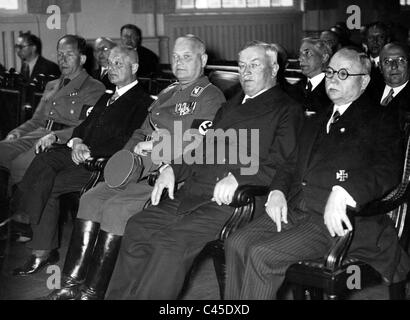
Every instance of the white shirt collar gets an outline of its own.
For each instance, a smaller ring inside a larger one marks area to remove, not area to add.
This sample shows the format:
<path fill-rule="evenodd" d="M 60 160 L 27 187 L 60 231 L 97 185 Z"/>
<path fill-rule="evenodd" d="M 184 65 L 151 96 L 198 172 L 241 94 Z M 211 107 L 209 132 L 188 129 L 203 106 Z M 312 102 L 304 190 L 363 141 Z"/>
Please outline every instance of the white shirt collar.
<path fill-rule="evenodd" d="M 325 76 L 325 74 L 323 72 L 311 78 L 309 78 L 307 79 L 311 82 L 312 86 L 312 91 L 319 85 L 324 78 Z"/>
<path fill-rule="evenodd" d="M 370 56 L 371 63 L 372 62 L 376 64 L 377 67 L 379 65 L 380 57 L 378 56 L 374 58 Z"/>
<path fill-rule="evenodd" d="M 327 133 L 329 133 L 331 120 L 332 120 L 334 114 L 337 110 L 340 114 L 340 116 L 342 116 L 352 103 L 351 101 L 350 103 L 342 105 L 335 105 L 333 106 L 333 110 L 332 114 L 327 123 L 326 130 Z"/>
<path fill-rule="evenodd" d="M 100 76 L 101 76 L 106 72 L 104 71 L 108 70 L 108 67 L 105 67 L 101 66 Z"/>
<path fill-rule="evenodd" d="M 245 95 L 244 100 L 243 98 L 242 103 L 244 103 L 246 99 L 252 99 L 260 95 L 270 89 L 272 88 L 267 88 L 265 89 L 264 89 L 258 92 L 258 93 L 251 97 L 252 96 Z"/>
<path fill-rule="evenodd" d="M 122 96 L 124 94 L 138 83 L 138 79 L 129 84 L 120 88 L 117 87 L 116 90 L 117 95 L 118 93 L 118 97 Z"/>
<path fill-rule="evenodd" d="M 390 86 L 386 84 L 382 97 L 382 100 L 381 98 L 380 102 L 384 100 L 388 95 L 391 89 L 393 89 L 393 97 L 394 97 L 398 94 L 399 94 L 401 90 L 403 90 L 405 86 L 406 86 L 409 81 L 406 81 L 403 85 L 393 88 Z"/>
<path fill-rule="evenodd" d="M 29 71 L 30 77 L 32 73 L 35 65 L 37 63 L 39 56 L 36 56 L 34 59 L 29 62 L 28 63 L 29 67 Z"/>

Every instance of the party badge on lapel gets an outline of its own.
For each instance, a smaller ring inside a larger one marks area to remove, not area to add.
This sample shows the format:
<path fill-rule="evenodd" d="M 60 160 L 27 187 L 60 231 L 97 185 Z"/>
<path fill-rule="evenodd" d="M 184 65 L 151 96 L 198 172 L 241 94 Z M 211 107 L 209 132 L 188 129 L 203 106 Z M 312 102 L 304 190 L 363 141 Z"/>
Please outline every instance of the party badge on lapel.
<path fill-rule="evenodd" d="M 347 130 L 345 128 L 340 128 L 340 133 L 343 133 Z"/>
<path fill-rule="evenodd" d="M 341 182 L 343 182 L 347 180 L 348 178 L 348 173 L 343 170 L 338 170 L 340 171 L 336 172 L 336 179 L 340 181 Z"/>
<path fill-rule="evenodd" d="M 192 102 L 187 102 L 177 103 L 175 106 L 175 114 L 179 115 L 180 116 L 184 116 L 189 114 L 193 114 L 194 111 L 196 107 L 196 102 L 194 101 Z"/>
<path fill-rule="evenodd" d="M 193 97 L 199 97 L 202 92 L 204 89 L 204 87 L 197 86 L 192 90 L 191 95 Z"/>

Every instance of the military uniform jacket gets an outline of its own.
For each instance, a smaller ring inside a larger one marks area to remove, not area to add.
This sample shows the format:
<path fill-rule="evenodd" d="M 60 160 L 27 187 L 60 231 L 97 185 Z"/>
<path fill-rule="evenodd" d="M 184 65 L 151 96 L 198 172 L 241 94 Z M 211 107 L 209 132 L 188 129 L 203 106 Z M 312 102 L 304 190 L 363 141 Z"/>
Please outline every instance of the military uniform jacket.
<path fill-rule="evenodd" d="M 104 84 L 90 77 L 84 69 L 77 77 L 73 79 L 65 86 L 58 90 L 61 79 L 54 80 L 47 83 L 45 90 L 41 99 L 32 118 L 10 132 L 10 134 L 16 134 L 27 139 L 31 139 L 36 140 L 49 133 L 45 128 L 46 120 L 51 120 L 68 126 L 69 127 L 55 132 L 59 139 L 59 142 L 64 143 L 71 137 L 74 127 L 78 126 L 86 117 L 87 109 L 93 106 L 105 90 Z"/>
<path fill-rule="evenodd" d="M 230 173 L 234 175 L 240 185 L 250 184 L 268 186 L 278 170 L 288 161 L 296 162 L 296 143 L 303 121 L 303 115 L 301 106 L 290 98 L 278 85 L 242 104 L 244 93 L 240 93 L 223 105 L 215 117 L 212 128 L 215 132 L 219 129 L 225 132 L 231 131 L 238 139 L 227 139 L 221 144 L 222 148 L 217 147 L 222 142 L 210 135 L 212 131 L 208 130 L 205 137 L 208 141 L 205 144 L 202 163 L 188 164 L 172 164 L 177 181 L 186 181 L 181 190 L 183 194 L 180 209 L 184 211 L 197 206 L 202 202 L 211 200 L 216 183 Z M 252 155 L 255 161 L 243 161 L 245 155 Z M 213 152 L 215 156 L 213 163 L 209 163 L 209 156 Z M 212 146 L 214 150 L 210 150 L 208 146 Z"/>
<path fill-rule="evenodd" d="M 146 136 L 150 136 L 155 129 L 166 129 L 170 134 L 170 141 L 179 140 L 182 144 L 182 151 L 189 142 L 183 142 L 181 137 L 174 135 L 174 127 L 175 123 L 179 122 L 182 134 L 188 130 L 193 129 L 198 129 L 200 125 L 213 119 L 217 111 L 225 100 L 223 93 L 218 88 L 211 84 L 206 76 L 202 76 L 193 83 L 184 89 L 181 89 L 180 83 L 175 83 L 160 92 L 156 101 L 150 106 L 148 115 L 140 129 L 136 130 L 133 134 L 132 138 L 126 144 L 125 149 L 132 150 L 140 142 L 145 140 Z M 145 165 L 148 166 L 151 159 L 148 156 L 143 158 Z M 181 153 L 175 155 L 172 153 L 169 160 L 170 162 L 173 158 L 181 156 Z M 170 150 L 175 150 L 173 145 Z M 156 144 L 154 142 L 154 149 Z"/>
<path fill-rule="evenodd" d="M 357 204 L 356 211 L 370 202 L 379 199 L 396 186 L 399 182 L 404 156 L 402 138 L 393 115 L 384 114 L 366 95 L 362 95 L 359 99 L 353 102 L 337 122 L 332 126 L 328 135 L 326 131 L 326 125 L 332 114 L 333 108 L 329 106 L 329 112 L 325 113 L 320 116 L 307 119 L 299 141 L 299 154 L 297 166 L 292 163 L 287 163 L 285 167 L 281 169 L 273 180 L 271 186 L 271 190 L 281 190 L 287 197 L 289 211 L 288 215 L 298 214 L 296 209 L 313 214 L 323 215 L 327 201 L 333 186 L 338 185 L 344 188 L 353 198 Z M 409 268 L 409 261 L 404 259 L 397 244 L 397 236 L 389 218 L 385 215 L 367 217 L 355 217 L 354 221 L 355 229 L 361 232 L 355 232 L 349 253 L 370 264 L 389 280 L 393 279 L 397 266 L 401 264 L 400 271 L 395 275 L 402 279 L 405 270 Z"/>

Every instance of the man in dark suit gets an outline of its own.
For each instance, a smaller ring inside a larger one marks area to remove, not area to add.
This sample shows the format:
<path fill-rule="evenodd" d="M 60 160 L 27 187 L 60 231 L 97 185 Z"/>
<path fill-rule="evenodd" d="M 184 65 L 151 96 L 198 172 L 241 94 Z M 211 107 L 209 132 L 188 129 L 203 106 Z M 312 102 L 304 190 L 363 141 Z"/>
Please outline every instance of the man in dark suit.
<path fill-rule="evenodd" d="M 352 231 L 352 223 L 346 213 L 348 207 L 358 210 L 370 201 L 380 198 L 392 189 L 400 180 L 400 174 L 403 158 L 401 135 L 393 119 L 388 117 L 363 94 L 370 80 L 370 62 L 365 54 L 352 49 L 343 48 L 333 56 L 326 72 L 326 90 L 332 103 L 327 113 L 306 120 L 299 143 L 299 154 L 297 164 L 289 162 L 278 171 L 271 184 L 271 190 L 266 205 L 266 213 L 228 238 L 225 244 L 227 263 L 227 281 L 225 298 L 230 299 L 274 299 L 284 279 L 286 270 L 292 264 L 300 260 L 322 258 L 334 241 L 334 237 L 344 235 L 347 231 L 343 226 Z M 354 217 L 355 235 L 348 254 L 371 264 L 388 281 L 404 280 L 410 267 L 409 258 L 399 246 L 396 232 L 390 219 L 384 215 L 370 217 Z"/>
<path fill-rule="evenodd" d="M 140 29 L 136 25 L 130 24 L 126 24 L 121 27 L 120 31 L 121 37 L 121 41 L 123 45 L 127 45 L 137 49 L 140 60 L 141 65 L 138 71 L 138 77 L 148 77 L 153 74 L 159 71 L 159 59 L 157 55 L 146 47 L 142 46 L 142 33 Z"/>
<path fill-rule="evenodd" d="M 109 80 L 108 73 L 108 60 L 110 53 L 111 49 L 116 46 L 116 43 L 110 39 L 105 37 L 100 37 L 95 40 L 94 47 L 94 55 L 98 65 L 98 68 L 94 70 L 91 75 L 96 79 L 102 82 L 105 86 L 107 90 L 115 91 L 115 85 Z"/>
<path fill-rule="evenodd" d="M 17 42 L 15 46 L 17 54 L 20 58 L 22 62 L 20 73 L 27 81 L 32 81 L 41 74 L 48 76 L 54 76 L 54 78 L 58 78 L 61 75 L 60 70 L 57 64 L 44 58 L 41 54 L 42 50 L 42 44 L 40 38 L 28 32 L 24 33 L 21 33 L 17 39 Z"/>
<path fill-rule="evenodd" d="M 152 101 L 151 97 L 143 91 L 136 77 L 138 66 L 138 56 L 136 51 L 127 47 L 117 47 L 111 50 L 109 60 L 109 76 L 111 81 L 117 85 L 115 93 L 103 95 L 98 101 L 87 118 L 80 126 L 76 127 L 70 140 L 67 145 L 38 155 L 31 164 L 18 188 L 16 195 L 12 200 L 16 202 L 16 213 L 29 216 L 30 221 L 34 236 L 28 246 L 32 248 L 32 254 L 24 265 L 14 270 L 14 275 L 25 275 L 35 273 L 46 265 L 55 263 L 58 259 L 58 238 L 59 196 L 65 193 L 79 191 L 92 174 L 81 164 L 90 157 L 109 157 L 124 146 L 136 128 L 140 127 L 147 114 L 147 110 Z M 39 145 L 37 150 L 44 149 L 45 145 Z M 110 247 L 109 238 L 106 245 Z"/>
<path fill-rule="evenodd" d="M 384 88 L 384 80 L 381 72 L 380 65 L 380 53 L 382 49 L 386 44 L 390 42 L 390 31 L 388 27 L 383 23 L 378 21 L 368 25 L 366 29 L 365 36 L 365 42 L 367 50 L 368 55 L 371 61 L 372 68 L 371 69 L 371 81 L 367 89 L 372 96 Z"/>
<path fill-rule="evenodd" d="M 239 52 L 239 64 L 240 80 L 243 90 L 218 110 L 213 122 L 213 130 L 208 130 L 201 145 L 195 148 L 195 160 L 184 157 L 182 164 L 165 165 L 160 170 L 160 175 L 151 194 L 152 206 L 132 217 L 127 223 L 119 256 L 106 297 L 110 299 L 176 299 L 182 287 L 186 273 L 195 257 L 206 243 L 213 239 L 233 211 L 229 205 L 238 186 L 245 184 L 268 184 L 280 166 L 289 161 L 294 161 L 295 142 L 303 116 L 299 105 L 283 92 L 276 80 L 278 70 L 276 46 L 254 41 L 248 44 Z M 186 181 L 183 187 L 174 194 L 174 182 Z M 169 199 L 159 202 L 163 189 L 168 189 Z M 239 159 L 246 155 L 251 155 L 251 162 L 246 164 Z M 241 132 L 240 136 L 237 140 L 233 135 L 237 136 Z"/>
<path fill-rule="evenodd" d="M 393 42 L 384 46 L 380 54 L 380 64 L 385 83 L 384 89 L 379 91 L 379 93 L 376 97 L 377 100 L 386 112 L 394 112 L 398 114 L 400 127 L 403 129 L 405 117 L 405 114 L 410 111 L 410 99 L 409 70 L 409 60 L 410 56 L 408 47 L 400 43 Z"/>
<path fill-rule="evenodd" d="M 296 99 L 300 103 L 303 105 L 304 111 L 306 116 L 311 116 L 322 111 L 327 106 L 330 101 L 325 91 L 325 76 L 323 72 L 327 65 L 332 54 L 331 48 L 326 41 L 314 38 L 306 38 L 302 40 L 299 52 L 299 60 L 301 69 L 303 74 L 306 78 L 299 82 L 289 87 L 288 91 L 289 95 Z"/>

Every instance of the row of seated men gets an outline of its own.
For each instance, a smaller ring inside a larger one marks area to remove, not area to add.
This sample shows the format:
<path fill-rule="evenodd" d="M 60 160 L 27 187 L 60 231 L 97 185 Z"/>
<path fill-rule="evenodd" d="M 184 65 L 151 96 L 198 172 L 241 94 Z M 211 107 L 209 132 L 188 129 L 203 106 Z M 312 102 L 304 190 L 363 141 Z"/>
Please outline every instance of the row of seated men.
<path fill-rule="evenodd" d="M 317 84 L 308 71 L 315 65 L 320 71 L 327 98 L 320 101 L 311 112 L 285 92 L 278 80 L 280 45 L 254 41 L 248 43 L 237 53 L 241 88 L 233 98 L 226 102 L 223 93 L 204 76 L 207 55 L 204 41 L 193 35 L 180 36 L 175 42 L 172 53 L 172 70 L 178 81 L 161 92 L 155 102 L 142 90 L 136 76 L 139 65 L 138 52 L 124 45 L 112 47 L 108 59 L 108 78 L 116 86 L 115 93 L 103 93 L 102 85 L 84 74 L 83 38 L 68 35 L 59 40 L 57 48 L 62 77 L 51 84 L 33 118 L 21 127 L 33 125 L 36 120 L 53 119 L 53 114 L 59 111 L 55 96 L 64 91 L 69 111 L 75 105 L 87 106 L 79 113 L 86 118 L 82 123 L 61 128 L 44 128 L 41 120 L 37 125 L 43 136 L 33 144 L 38 155 L 31 162 L 11 199 L 11 227 L 30 240 L 27 245 L 33 251 L 24 265 L 16 267 L 13 272 L 16 276 L 33 274 L 58 261 L 58 199 L 61 194 L 80 190 L 92 174 L 81 165 L 91 157 L 109 157 L 124 149 L 135 155 L 136 163 L 131 179 L 118 188 L 105 180 L 82 196 L 63 269 L 62 288 L 51 292 L 45 299 L 177 299 L 186 274 L 196 255 L 208 241 L 213 240 L 232 212 L 230 204 L 237 187 L 248 184 L 269 186 L 271 190 L 264 204 L 258 205 L 253 222 L 233 234 L 226 242 L 227 273 L 225 299 L 274 299 L 283 281 L 287 267 L 301 259 L 322 257 L 338 236 L 353 228 L 346 212 L 348 208 L 358 211 L 366 204 L 382 197 L 399 183 L 404 155 L 404 137 L 400 115 L 407 107 L 407 101 L 395 104 L 408 89 L 408 49 L 399 43 L 386 44 L 379 55 L 386 84 L 378 99 L 367 90 L 371 80 L 371 63 L 366 54 L 355 48 L 342 48 L 333 55 L 326 42 L 318 39 L 303 39 L 300 52 L 300 62 L 315 91 Z M 388 283 L 404 281 L 410 268 L 410 258 L 399 246 L 395 228 L 386 216 L 353 217 L 356 234 L 349 253 L 372 265 Z M 159 175 L 154 187 L 148 185 L 146 177 L 152 170 L 159 170 Z M 7 154 L 12 141 L 0 142 L 0 158 Z M 2 177 L 7 178 L 11 160 L 3 161 Z M 93 102 L 88 101 L 93 90 L 100 91 Z M 56 142 L 62 146 L 41 153 Z M 236 133 L 236 138 L 224 136 L 227 131 Z M 145 210 L 144 205 L 149 198 L 152 202 Z M 75 75 L 68 84 L 63 79 Z M 161 199 L 166 188 L 169 197 Z M 387 89 L 389 97 L 382 97 Z"/>

